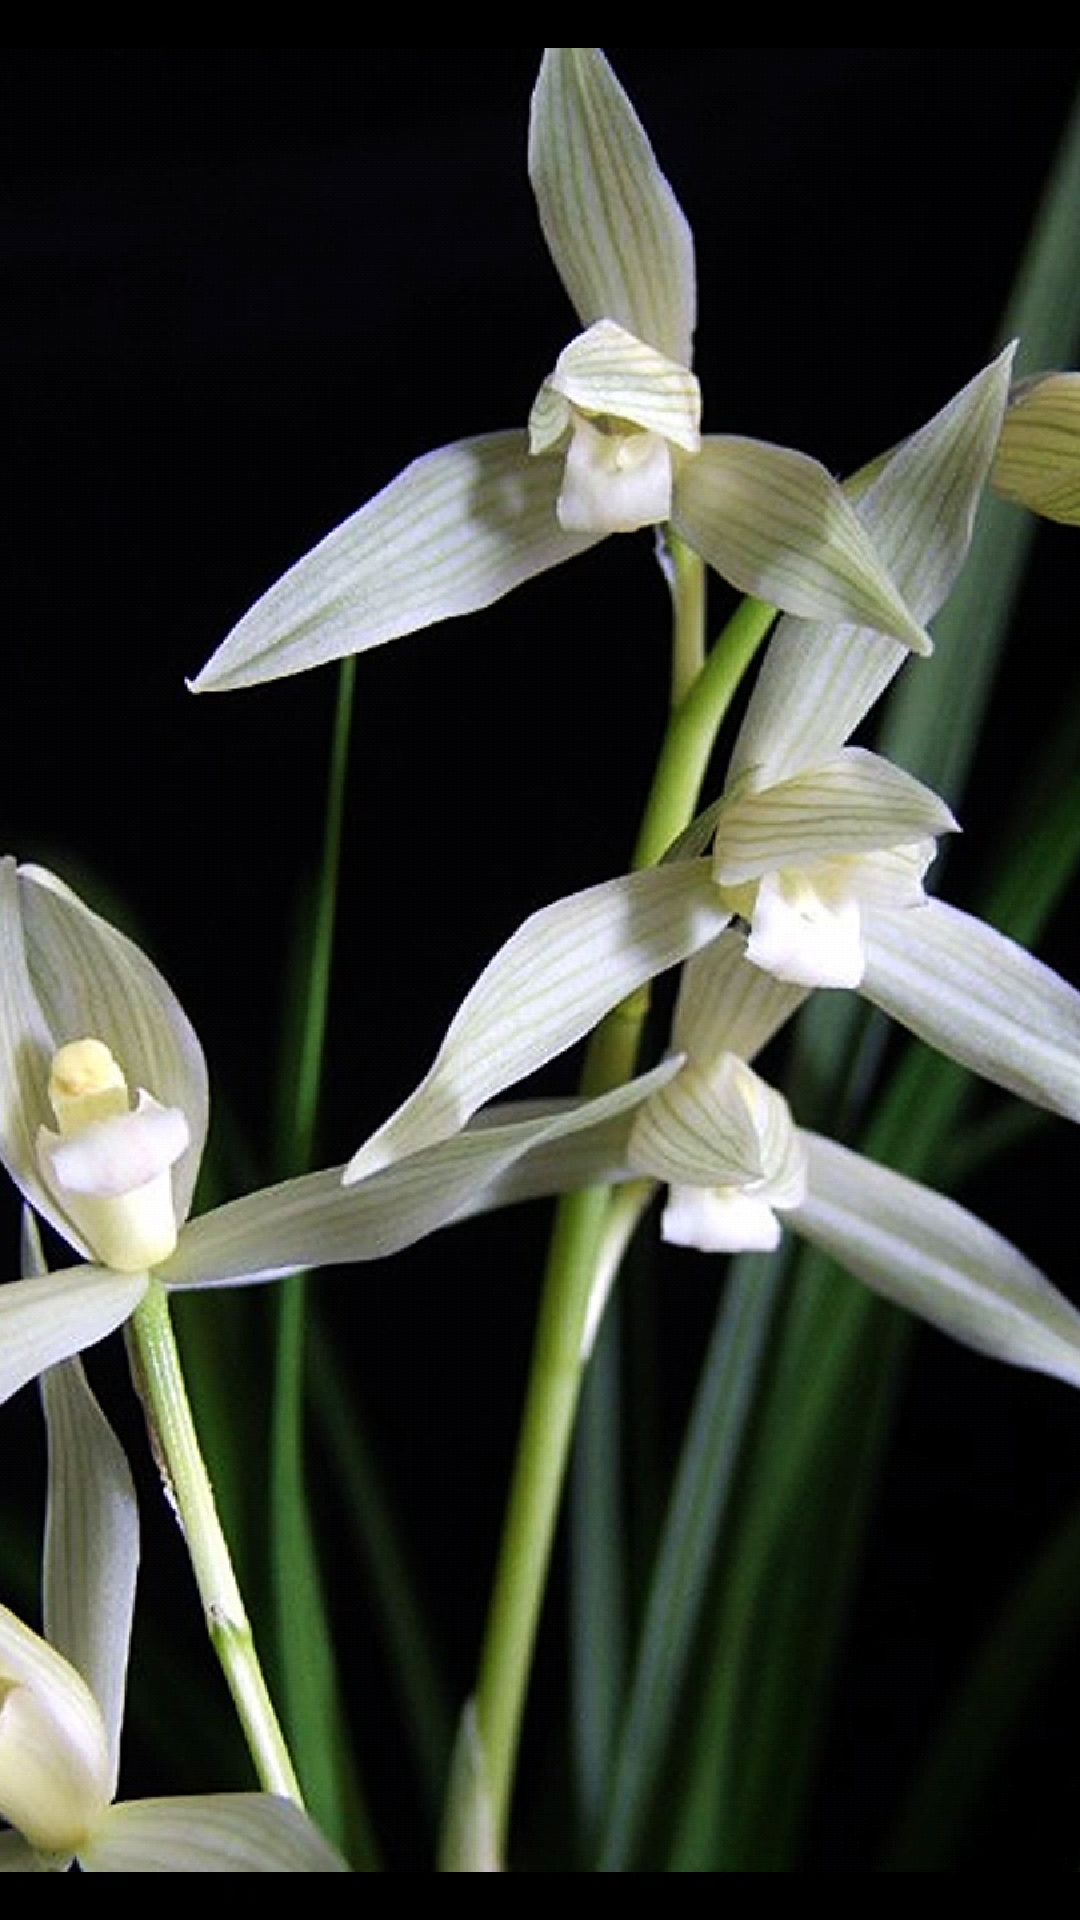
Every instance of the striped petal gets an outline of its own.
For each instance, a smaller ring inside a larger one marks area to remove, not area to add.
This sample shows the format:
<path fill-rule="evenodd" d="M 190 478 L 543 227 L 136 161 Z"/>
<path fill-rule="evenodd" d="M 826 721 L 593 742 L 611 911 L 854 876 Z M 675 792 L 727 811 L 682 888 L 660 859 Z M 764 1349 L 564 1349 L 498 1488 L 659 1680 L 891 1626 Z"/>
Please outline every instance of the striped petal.
<path fill-rule="evenodd" d="M 110 1808 L 87 1844 L 79 1850 L 79 1863 L 84 1872 L 169 1873 L 311 1873 L 348 1872 L 347 1865 L 323 1837 L 308 1816 L 290 1802 L 264 1793 L 188 1796 L 123 1802 Z"/>
<path fill-rule="evenodd" d="M 548 408 L 548 396 L 564 402 L 568 408 L 630 424 L 662 437 L 691 454 L 700 446 L 700 389 L 694 375 L 610 320 L 601 320 L 575 339 L 561 354 L 554 370 L 545 383 L 530 421 L 530 448 L 535 455 L 551 448 L 566 430 L 567 414 L 557 406 Z"/>
<path fill-rule="evenodd" d="M 297 1179 L 220 1207 L 188 1224 L 175 1254 L 154 1276 L 178 1289 L 266 1281 L 301 1269 L 384 1258 L 455 1220 L 519 1199 L 585 1184 L 599 1166 L 617 1173 L 624 1165 L 629 1119 L 640 1103 L 678 1071 L 676 1057 L 614 1092 L 588 1100 L 543 1104 L 540 1110 L 513 1108 L 505 1119 L 497 1110 L 479 1117 L 474 1127 L 397 1162 L 355 1185 L 343 1185 L 341 1167 Z M 515 1190 L 513 1168 L 529 1159 L 535 1163 Z"/>
<path fill-rule="evenodd" d="M 808 990 L 773 977 L 747 960 L 745 935 L 733 928 L 688 962 L 683 970 L 672 1032 L 673 1046 L 692 1060 L 708 1060 L 726 1051 L 750 1062 L 806 999 Z"/>
<path fill-rule="evenodd" d="M 41 1381 L 48 1436 L 48 1491 L 43 1578 L 43 1615 L 46 1638 L 85 1679 L 102 1713 L 110 1759 L 109 1795 L 116 1792 L 119 1746 L 139 1550 L 139 1526 L 134 1487 L 124 1453 L 89 1386 L 79 1360 L 74 1359 L 48 1370 Z"/>
<path fill-rule="evenodd" d="M 1080 1121 L 1080 994 L 1056 973 L 989 925 L 933 899 L 909 913 L 899 914 L 873 909 L 863 915 L 867 964 L 861 990 L 866 997 L 934 1048 L 994 1083 L 1040 1106 Z"/>
<path fill-rule="evenodd" d="M 145 1294 L 149 1283 L 147 1275 L 123 1274 L 107 1269 L 82 1266 L 0 1286 L 0 1404 L 46 1369 L 83 1351 L 122 1325 Z"/>
<path fill-rule="evenodd" d="M 846 748 L 830 762 L 758 791 L 750 784 L 731 789 L 718 816 L 713 858 L 715 880 L 733 887 L 773 871 L 812 868 L 823 860 L 904 846 L 958 828 L 949 808 L 929 788 L 881 757 L 859 748 Z"/>
<path fill-rule="evenodd" d="M 630 993 L 715 938 L 729 921 L 705 862 L 687 862 L 619 878 L 567 898 L 531 916 L 494 957 L 458 1011 L 428 1076 L 391 1119 L 357 1152 L 346 1171 L 346 1180 L 361 1180 L 391 1162 L 459 1131 L 477 1108 L 572 1045 Z"/>
<path fill-rule="evenodd" d="M 32 1846 L 45 1853 L 70 1854 L 77 1849 L 101 1817 L 108 1803 L 110 1766 L 105 1729 L 95 1698 L 73 1666 L 7 1609 L 0 1606 L 0 1816 L 11 1822 Z"/>
<path fill-rule="evenodd" d="M 791 1215 L 796 1230 L 876 1291 L 980 1352 L 1080 1385 L 1080 1315 L 1010 1243 L 949 1199 L 816 1135 L 802 1133 L 810 1173 L 807 1197 Z"/>
<path fill-rule="evenodd" d="M 992 484 L 999 494 L 1049 519 L 1074 525 L 1080 524 L 1080 373 L 1064 372 L 1039 376 L 1024 382 L 1012 398 L 1004 419 L 992 473 Z"/>
<path fill-rule="evenodd" d="M 644 1103 L 634 1123 L 628 1153 L 633 1171 L 682 1187 L 728 1188 L 751 1193 L 774 1207 L 788 1207 L 801 1199 L 805 1190 L 804 1159 L 785 1099 L 730 1052 L 706 1063 L 689 1062 L 667 1086 Z"/>
<path fill-rule="evenodd" d="M 228 691 L 284 677 L 372 647 L 433 624 L 486 607 L 523 582 L 587 549 L 599 536 L 565 533 L 555 515 L 562 463 L 530 459 L 525 433 L 509 431 L 459 442 L 422 457 L 293 566 L 238 623 L 192 683 L 192 691 Z"/>
<path fill-rule="evenodd" d="M 677 530 L 707 562 L 742 591 L 772 602 L 785 611 L 818 620 L 856 621 L 904 641 L 905 648 L 929 654 L 932 645 L 920 621 L 913 616 L 884 567 L 871 538 L 840 487 L 817 461 L 793 450 L 734 436 L 706 436 L 699 454 L 682 462 L 676 477 L 672 519 Z"/>
<path fill-rule="evenodd" d="M 990 469 L 1003 418 L 1014 347 L 1009 347 L 923 428 L 891 454 L 867 485 L 856 479 L 846 490 L 881 562 L 917 620 L 927 623 L 945 601 L 967 553 L 975 510 Z M 731 779 L 753 766 L 775 781 L 832 759 L 905 661 L 908 652 L 874 621 L 838 625 L 785 618 L 774 632 L 732 756 Z"/>
<path fill-rule="evenodd" d="M 584 327 L 607 317 L 682 365 L 690 365 L 695 313 L 694 249 L 691 231 L 631 104 L 599 48 L 547 48 L 533 97 L 529 137 L 529 170 L 545 239 L 558 273 Z"/>

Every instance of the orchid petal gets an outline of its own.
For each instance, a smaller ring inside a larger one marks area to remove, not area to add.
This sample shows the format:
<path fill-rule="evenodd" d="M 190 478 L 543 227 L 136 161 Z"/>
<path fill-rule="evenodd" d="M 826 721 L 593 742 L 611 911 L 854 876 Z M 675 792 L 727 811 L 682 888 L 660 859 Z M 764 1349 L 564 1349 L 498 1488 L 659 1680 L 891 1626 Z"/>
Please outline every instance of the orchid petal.
<path fill-rule="evenodd" d="M 920 622 L 914 618 L 889 576 L 853 506 L 823 466 L 802 452 L 736 436 L 705 436 L 699 454 L 681 463 L 676 478 L 672 519 L 677 531 L 723 578 L 787 611 L 814 619 L 855 620 L 903 640 L 906 647 L 926 655 L 933 647 Z"/>
<path fill-rule="evenodd" d="M 7 1609 L 0 1606 L 0 1813 L 42 1852 L 75 1852 L 108 1805 L 110 1764 L 106 1733 L 99 1708 L 90 1690 L 73 1666 Z"/>
<path fill-rule="evenodd" d="M 257 1793 L 225 1793 L 122 1802 L 110 1808 L 85 1847 L 79 1849 L 79 1862 L 84 1872 L 174 1872 L 299 1873 L 348 1872 L 347 1866 L 302 1810 L 283 1798 Z"/>
<path fill-rule="evenodd" d="M 50 1365 L 69 1358 L 104 1338 L 127 1319 L 146 1292 L 149 1283 L 147 1275 L 122 1274 L 109 1269 L 82 1266 L 0 1286 L 0 1405 Z"/>
<path fill-rule="evenodd" d="M 50 1038 L 48 1053 L 40 1052 L 40 1036 L 9 1032 L 3 1035 L 5 1054 L 33 1047 L 33 1081 L 25 1119 L 34 1126 L 53 1123 L 46 1090 L 52 1049 L 88 1035 L 103 1041 L 114 1053 L 131 1087 L 144 1088 L 162 1105 L 183 1111 L 190 1140 L 173 1167 L 172 1178 L 177 1222 L 183 1221 L 189 1208 L 208 1123 L 208 1090 L 206 1065 L 197 1036 L 167 982 L 135 944 L 84 905 L 61 881 L 41 868 L 30 866 L 18 869 L 18 896 L 26 970 Z M 32 1183 L 11 1167 L 28 1198 L 39 1207 L 40 1179 Z M 8 951 L 17 936 L 13 925 L 0 935 Z M 67 1223 L 60 1228 L 70 1240 L 74 1238 Z M 43 1209 L 52 1219 L 55 1205 Z"/>
<path fill-rule="evenodd" d="M 689 1062 L 670 1084 L 643 1104 L 633 1125 L 628 1162 L 635 1172 L 668 1182 L 672 1186 L 749 1189 L 774 1207 L 791 1206 L 805 1191 L 805 1165 L 786 1100 L 734 1054 L 726 1053 L 709 1062 Z"/>
<path fill-rule="evenodd" d="M 718 819 L 713 861 L 715 879 L 724 886 L 736 885 L 774 871 L 809 868 L 824 860 L 905 845 L 958 828 L 950 809 L 929 788 L 879 756 L 858 748 L 845 748 L 830 762 L 758 791 L 751 785 L 731 789 Z"/>
<path fill-rule="evenodd" d="M 866 967 L 859 905 L 842 872 L 816 872 L 811 879 L 797 869 L 766 874 L 757 888 L 746 955 L 752 963 L 781 980 L 800 987 L 853 988 L 860 984 Z"/>
<path fill-rule="evenodd" d="M 31 980 L 15 860 L 0 860 L 0 1159 L 24 1196 L 80 1254 L 91 1258 L 88 1246 L 45 1187 L 38 1164 L 36 1142 L 39 1129 L 54 1122 L 47 1095 L 48 1076 L 55 1041 Z"/>
<path fill-rule="evenodd" d="M 780 1245 L 781 1225 L 770 1205 L 760 1197 L 735 1190 L 693 1186 L 672 1188 L 661 1216 L 661 1237 L 668 1243 L 708 1253 L 726 1253 L 775 1250 Z"/>
<path fill-rule="evenodd" d="M 729 921 L 704 862 L 688 862 L 621 877 L 562 900 L 530 917 L 494 957 L 462 1004 L 427 1077 L 403 1105 L 354 1156 L 345 1173 L 348 1181 L 364 1178 L 390 1162 L 457 1132 L 480 1105 L 572 1045 L 632 992 L 715 937 Z"/>
<path fill-rule="evenodd" d="M 567 534 L 557 523 L 556 502 L 562 475 L 561 462 L 530 458 L 525 434 L 514 430 L 454 443 L 416 460 L 374 498 L 332 532 L 276 582 L 232 630 L 191 685 L 193 692 L 231 690 L 273 680 L 367 649 L 438 622 L 486 607 L 526 580 L 586 550 L 600 536 Z"/>
<path fill-rule="evenodd" d="M 695 317 L 694 249 L 691 231 L 631 103 L 599 48 L 546 48 L 532 102 L 529 138 L 529 170 L 544 236 L 560 278 L 584 326 L 608 317 L 673 360 L 689 365 Z"/>
<path fill-rule="evenodd" d="M 103 1716 L 110 1759 L 109 1796 L 116 1792 L 124 1695 L 139 1552 L 139 1530 L 134 1488 L 124 1453 L 92 1393 L 78 1359 L 47 1370 L 41 1383 L 49 1439 L 49 1484 L 43 1578 L 43 1618 L 47 1640 L 74 1665 L 90 1688 Z"/>
<path fill-rule="evenodd" d="M 699 450 L 701 401 L 699 385 L 693 373 L 606 318 L 576 337 L 562 352 L 538 399 L 538 432 L 530 425 L 530 444 L 533 455 L 544 452 L 560 435 L 553 432 L 561 413 L 553 407 L 550 428 L 547 423 L 546 396 L 556 395 L 572 409 L 626 423 L 666 439 L 690 454 Z"/>
<path fill-rule="evenodd" d="M 1047 518 L 1072 525 L 1080 524 L 1080 375 L 1074 372 L 1058 372 L 1035 377 L 1022 383 L 1006 410 L 992 473 L 992 484 L 997 493 Z"/>
<path fill-rule="evenodd" d="M 926 425 L 891 454 L 864 490 L 849 482 L 857 514 L 881 562 L 916 618 L 926 624 L 945 602 L 967 552 L 976 507 L 988 474 L 1002 421 L 1014 348 L 1010 346 Z M 908 657 L 906 649 L 871 622 L 838 626 L 817 620 L 783 620 L 775 630 L 733 752 L 730 778 L 755 765 L 775 781 L 832 759 Z"/>
<path fill-rule="evenodd" d="M 1013 941 L 983 922 L 933 899 L 903 914 L 872 909 L 863 915 L 867 965 L 861 991 L 868 999 L 934 1048 L 998 1085 L 1067 1118 L 1080 1121 L 1080 993 Z"/>
<path fill-rule="evenodd" d="M 673 1046 L 694 1060 L 709 1059 L 728 1051 L 750 1063 L 807 997 L 806 990 L 774 977 L 747 961 L 745 935 L 732 928 L 686 964 L 682 974 L 672 1033 Z"/>
<path fill-rule="evenodd" d="M 539 1111 L 514 1107 L 504 1122 L 497 1110 L 479 1117 L 474 1127 L 391 1165 L 359 1184 L 343 1186 L 340 1167 L 296 1179 L 220 1207 L 188 1224 L 173 1256 L 154 1276 L 172 1287 L 187 1288 L 261 1281 L 306 1268 L 382 1258 L 412 1244 L 445 1224 L 505 1202 L 491 1190 L 531 1150 L 567 1141 L 559 1160 L 548 1162 L 550 1181 L 532 1191 L 549 1192 L 585 1182 L 575 1176 L 582 1159 L 573 1152 L 572 1136 L 588 1135 L 590 1168 L 599 1149 L 603 1165 L 621 1166 L 630 1113 L 678 1071 L 678 1057 L 608 1094 L 585 1100 L 542 1104 Z"/>
<path fill-rule="evenodd" d="M 1080 1315 L 1010 1243 L 950 1199 L 814 1134 L 802 1133 L 810 1170 L 808 1195 L 791 1217 L 796 1230 L 876 1291 L 980 1352 L 1080 1385 Z"/>

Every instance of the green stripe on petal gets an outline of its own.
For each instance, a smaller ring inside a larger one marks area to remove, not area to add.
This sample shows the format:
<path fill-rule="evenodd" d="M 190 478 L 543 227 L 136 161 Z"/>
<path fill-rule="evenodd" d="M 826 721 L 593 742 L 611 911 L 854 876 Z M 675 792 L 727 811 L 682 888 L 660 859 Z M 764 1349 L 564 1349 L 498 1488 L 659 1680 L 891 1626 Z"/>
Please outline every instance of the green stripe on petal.
<path fill-rule="evenodd" d="M 570 343 L 560 356 L 544 387 L 580 410 L 631 424 L 659 435 L 691 454 L 700 446 L 700 388 L 694 375 L 610 320 L 601 320 Z"/>
<path fill-rule="evenodd" d="M 882 563 L 915 616 L 925 624 L 946 600 L 968 550 L 975 511 L 990 469 L 1003 419 L 1014 347 L 1010 346 L 924 426 L 891 454 L 865 489 L 857 476 L 849 485 L 856 511 Z M 777 780 L 833 758 L 907 658 L 907 649 L 865 625 L 836 625 L 787 619 L 776 628 L 731 758 L 731 778 L 753 765 Z"/>
<path fill-rule="evenodd" d="M 671 358 L 689 366 L 695 320 L 695 271 L 692 233 L 632 105 L 599 48 L 547 48 L 532 100 L 529 140 L 529 171 L 546 242 L 561 280 L 584 326 L 609 318 Z"/>
<path fill-rule="evenodd" d="M 479 1106 L 568 1048 L 630 993 L 715 938 L 730 920 L 704 861 L 677 864 L 619 878 L 568 897 L 530 917 L 494 957 L 460 1007 L 428 1076 L 401 1108 L 353 1157 L 345 1177 L 355 1181 L 460 1129 Z"/>
<path fill-rule="evenodd" d="M 772 1206 L 791 1206 L 805 1191 L 804 1159 L 785 1099 L 731 1053 L 705 1064 L 689 1063 L 667 1087 L 646 1102 L 637 1116 L 630 1139 L 630 1163 L 635 1171 L 680 1187 L 727 1187 L 751 1191 Z"/>
<path fill-rule="evenodd" d="M 746 957 L 746 939 L 742 933 L 731 929 L 690 961 L 683 970 L 672 1032 L 673 1046 L 694 1061 L 712 1059 L 722 1052 L 731 1052 L 749 1063 L 807 998 L 807 989 L 780 980 L 751 964 Z"/>
<path fill-rule="evenodd" d="M 1080 373 L 1060 372 L 1036 377 L 1024 383 L 1008 405 L 992 472 L 992 483 L 998 494 L 1052 520 L 1080 525 Z"/>
<path fill-rule="evenodd" d="M 913 1181 L 814 1134 L 802 1134 L 809 1165 L 809 1192 L 791 1218 L 797 1230 L 874 1290 L 982 1353 L 1080 1385 L 1080 1315 L 1010 1243 L 954 1202 Z"/>
<path fill-rule="evenodd" d="M 864 996 L 938 1051 L 1032 1103 L 1080 1121 L 1080 993 L 1032 955 L 986 923 L 933 899 L 907 912 L 865 911 L 863 932 L 867 964 L 861 990 Z"/>
<path fill-rule="evenodd" d="M 774 871 L 812 867 L 824 860 L 904 846 L 957 828 L 949 808 L 923 784 L 879 756 L 862 749 L 843 749 L 834 760 L 759 791 L 745 785 L 731 792 L 718 817 L 713 857 L 715 880 L 731 887 Z"/>
<path fill-rule="evenodd" d="M 0 861 L 0 1158 L 24 1196 L 80 1254 L 90 1257 L 87 1245 L 44 1186 L 38 1166 L 36 1143 L 39 1127 L 56 1124 L 46 1093 L 55 1039 L 36 994 L 30 974 L 15 860 L 7 857 Z"/>
<path fill-rule="evenodd" d="M 285 1182 L 214 1210 L 187 1225 L 175 1253 L 154 1276 L 170 1286 L 186 1288 L 263 1281 L 294 1270 L 384 1258 L 454 1220 L 504 1203 L 500 1185 L 533 1149 L 561 1147 L 557 1159 L 548 1159 L 540 1186 L 524 1181 L 513 1199 L 585 1183 L 597 1165 L 621 1167 L 629 1114 L 678 1070 L 677 1056 L 636 1080 L 594 1099 L 540 1105 L 540 1110 L 511 1107 L 505 1120 L 496 1108 L 469 1129 L 392 1164 L 369 1178 L 346 1187 L 340 1167 Z M 573 1138 L 580 1134 L 589 1141 L 584 1156 L 574 1152 Z"/>
<path fill-rule="evenodd" d="M 139 1552 L 139 1529 L 134 1487 L 124 1453 L 89 1386 L 79 1360 L 74 1359 L 46 1371 L 41 1384 L 48 1434 L 48 1494 L 43 1575 L 43 1620 L 47 1639 L 85 1679 L 103 1715 L 110 1760 L 109 1795 L 116 1791 L 126 1675 Z"/>
<path fill-rule="evenodd" d="M 147 1291 L 148 1277 L 92 1267 L 78 1267 L 0 1286 L 0 1405 L 47 1368 L 92 1346 L 124 1323 Z"/>
<path fill-rule="evenodd" d="M 921 623 L 912 615 L 886 571 L 856 511 L 824 467 L 804 453 L 736 436 L 706 436 L 699 454 L 681 463 L 676 478 L 672 518 L 677 531 L 716 571 L 739 588 L 796 615 L 835 621 L 854 620 L 900 639 L 915 652 L 929 653 L 932 645 Z"/>
<path fill-rule="evenodd" d="M 232 630 L 191 685 L 194 692 L 232 690 L 287 676 L 370 648 L 438 622 L 486 607 L 525 581 L 589 548 L 598 536 L 565 533 L 555 517 L 562 463 L 530 458 L 526 434 L 509 431 L 455 443 L 416 460 L 379 494 L 332 532 L 276 582 Z"/>
<path fill-rule="evenodd" d="M 84 1872 L 169 1873 L 300 1873 L 345 1872 L 349 1869 L 306 1814 L 290 1802 L 264 1793 L 184 1796 L 124 1802 L 109 1809 L 87 1846 L 79 1850 L 79 1862 Z"/>

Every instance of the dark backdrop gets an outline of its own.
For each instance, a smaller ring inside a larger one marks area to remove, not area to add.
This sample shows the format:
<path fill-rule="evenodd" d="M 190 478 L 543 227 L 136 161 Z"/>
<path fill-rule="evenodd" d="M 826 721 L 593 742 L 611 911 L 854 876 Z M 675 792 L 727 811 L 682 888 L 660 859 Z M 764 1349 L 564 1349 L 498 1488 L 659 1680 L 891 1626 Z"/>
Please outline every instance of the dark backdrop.
<path fill-rule="evenodd" d="M 251 693 L 191 698 L 184 685 L 247 606 L 290 562 L 419 453 L 458 436 L 519 422 L 575 325 L 538 231 L 523 163 L 527 106 L 540 49 L 456 48 L 9 48 L 0 67 L 0 211 L 7 511 L 3 517 L 7 731 L 0 771 L 4 849 L 46 862 L 123 913 L 176 986 L 204 1038 L 219 1107 L 264 1175 L 288 946 L 319 843 L 333 669 Z M 1075 48 L 650 48 L 610 49 L 695 227 L 701 280 L 698 353 L 708 424 L 800 446 L 844 473 L 921 422 L 987 359 L 1013 267 L 1078 76 Z M 460 996 L 496 945 L 536 905 L 623 868 L 666 700 L 663 592 L 645 540 L 614 542 L 470 622 L 415 636 L 366 658 L 359 679 L 322 1158 L 343 1158 L 416 1080 Z M 1013 1376 L 928 1337 L 921 1341 L 837 1710 L 828 1793 L 811 1859 L 832 1871 L 865 1867 L 921 1732 L 977 1625 L 1077 1489 L 1078 1414 L 1065 1388 Z M 415 1521 L 414 1549 L 458 1693 L 469 1684 L 531 1324 L 543 1220 L 534 1220 L 526 1248 L 503 1225 L 467 1231 L 386 1270 L 319 1282 L 319 1298 L 369 1404 L 389 1485 Z M 1073 685 L 1074 555 L 1068 535 L 1044 535 L 954 872 L 963 887 L 986 871 L 977 833 L 1001 819 L 1051 712 Z M 1075 1287 L 1058 1157 L 1033 1149 L 979 1202 L 1066 1287 Z M 668 1423 L 673 1438 L 715 1293 L 707 1270 L 685 1261 L 672 1278 Z M 1072 1682 L 1059 1720 L 1045 1701 L 1035 1729 L 1041 1797 L 1015 1846 L 1022 1857 L 1071 1803 Z M 8 1411 L 13 1451 L 37 1460 L 34 1409 Z M 1076 939 L 1061 921 L 1047 950 L 1077 979 Z M 392 1741 L 370 1762 L 398 1800 Z"/>

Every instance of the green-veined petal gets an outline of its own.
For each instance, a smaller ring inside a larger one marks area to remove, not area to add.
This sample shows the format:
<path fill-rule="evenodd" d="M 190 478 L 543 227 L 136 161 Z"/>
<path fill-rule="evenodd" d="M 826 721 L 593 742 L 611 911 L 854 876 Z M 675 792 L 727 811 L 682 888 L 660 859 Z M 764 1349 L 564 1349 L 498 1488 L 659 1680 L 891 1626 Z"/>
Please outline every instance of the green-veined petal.
<path fill-rule="evenodd" d="M 347 1865 L 323 1837 L 307 1815 L 290 1802 L 264 1793 L 189 1796 L 121 1802 L 108 1810 L 87 1847 L 80 1849 L 79 1862 L 85 1872 L 162 1872 L 311 1873 L 348 1871 Z"/>
<path fill-rule="evenodd" d="M 864 914 L 865 973 L 861 990 L 866 997 L 934 1048 L 989 1080 L 1047 1109 L 1080 1121 L 1080 993 L 1032 955 L 986 923 L 933 899 L 900 914 L 871 909 Z"/>
<path fill-rule="evenodd" d="M 923 427 L 892 453 L 863 491 L 858 475 L 849 485 L 856 511 L 880 559 L 915 616 L 925 624 L 945 601 L 966 555 L 976 508 L 989 472 L 1002 421 L 1014 348 L 1010 346 Z M 870 627 L 786 619 L 775 630 L 733 752 L 730 778 L 753 765 L 779 780 L 833 758 L 907 658 L 906 649 Z"/>
<path fill-rule="evenodd" d="M 144 1295 L 149 1284 L 147 1275 L 124 1274 L 108 1269 L 82 1266 L 0 1286 L 0 1404 L 47 1368 L 90 1347 L 124 1323 Z"/>
<path fill-rule="evenodd" d="M 808 989 L 778 979 L 747 961 L 745 934 L 732 928 L 686 964 L 681 979 L 672 1035 L 673 1046 L 695 1061 L 708 1060 L 723 1052 L 733 1053 L 750 1063 L 806 998 Z"/>
<path fill-rule="evenodd" d="M 134 1488 L 125 1457 L 89 1386 L 79 1360 L 75 1359 L 48 1370 L 41 1381 L 48 1432 L 49 1465 L 43 1581 L 43 1620 L 48 1641 L 73 1664 L 91 1689 L 105 1723 L 111 1767 L 109 1793 L 116 1793 L 120 1735 L 139 1550 L 139 1530 Z"/>
<path fill-rule="evenodd" d="M 717 937 L 729 920 L 705 862 L 687 862 L 622 877 L 570 896 L 530 917 L 493 958 L 459 1008 L 429 1074 L 413 1094 L 352 1158 L 345 1177 L 355 1181 L 460 1129 L 479 1106 L 568 1048 L 631 992 Z"/>
<path fill-rule="evenodd" d="M 680 462 L 675 481 L 672 518 L 677 531 L 724 579 L 790 613 L 818 620 L 855 620 L 903 640 L 907 649 L 930 653 L 932 645 L 920 621 L 912 615 L 877 554 L 872 539 L 839 486 L 816 460 L 793 450 L 736 436 L 705 436 L 699 453 Z"/>
<path fill-rule="evenodd" d="M 1047 518 L 1069 524 L 1080 524 L 1080 373 L 1062 372 L 1038 376 L 1022 383 L 1006 411 L 992 473 L 995 491 Z"/>
<path fill-rule="evenodd" d="M 555 515 L 563 463 L 529 457 L 526 433 L 514 431 L 454 443 L 412 462 L 397 478 L 294 565 L 239 621 L 191 685 L 195 692 L 239 689 L 300 672 L 491 604 L 523 582 L 587 549 L 600 536 L 565 533 Z"/>
<path fill-rule="evenodd" d="M 1080 1315 L 1010 1243 L 954 1202 L 909 1179 L 814 1134 L 803 1133 L 809 1168 L 809 1194 L 790 1218 L 798 1231 L 878 1292 L 966 1344 L 995 1357 L 1080 1385 Z"/>
<path fill-rule="evenodd" d="M 611 1093 L 586 1100 L 542 1104 L 540 1109 L 512 1106 L 504 1120 L 498 1109 L 479 1117 L 474 1127 L 395 1163 L 356 1185 L 343 1186 L 341 1167 L 301 1177 L 225 1205 L 188 1223 L 175 1253 L 154 1276 L 169 1285 L 183 1288 L 262 1281 L 305 1268 L 384 1258 L 452 1221 L 505 1202 L 492 1196 L 493 1188 L 531 1150 L 562 1143 L 562 1158 L 548 1164 L 567 1176 L 564 1184 L 577 1185 L 573 1138 L 584 1134 L 592 1144 L 588 1150 L 591 1167 L 598 1151 L 604 1165 L 623 1160 L 612 1139 L 623 1141 L 634 1108 L 678 1071 L 677 1057 Z M 547 1185 L 535 1191 L 554 1192 L 560 1187 Z"/>
<path fill-rule="evenodd" d="M 543 453 L 559 439 L 567 424 L 558 408 L 548 408 L 545 397 L 552 394 L 572 408 L 627 423 L 660 436 L 687 452 L 696 453 L 700 443 L 700 388 L 693 374 L 610 320 L 600 320 L 563 350 L 537 401 L 530 424 L 530 443 L 533 455 Z"/>
<path fill-rule="evenodd" d="M 545 239 L 561 280 L 584 326 L 608 317 L 673 360 L 690 365 L 695 317 L 695 271 L 692 233 L 634 109 L 601 51 L 596 48 L 547 48 L 532 100 L 529 140 L 529 170 Z"/>
<path fill-rule="evenodd" d="M 947 805 L 920 782 L 875 754 L 856 748 L 846 748 L 830 762 L 756 791 L 753 786 L 730 789 L 726 804 L 719 813 L 713 858 L 715 879 L 723 885 L 736 885 L 773 871 L 806 868 L 826 859 L 908 845 L 958 828 Z"/>
<path fill-rule="evenodd" d="M 105 1726 L 93 1694 L 72 1665 L 7 1609 L 0 1606 L 0 1813 L 42 1852 L 74 1853 L 100 1818 L 110 1799 L 110 1764 Z"/>

